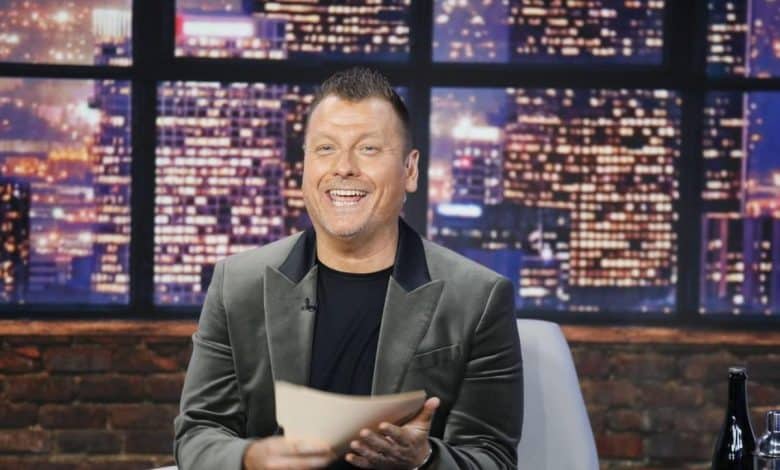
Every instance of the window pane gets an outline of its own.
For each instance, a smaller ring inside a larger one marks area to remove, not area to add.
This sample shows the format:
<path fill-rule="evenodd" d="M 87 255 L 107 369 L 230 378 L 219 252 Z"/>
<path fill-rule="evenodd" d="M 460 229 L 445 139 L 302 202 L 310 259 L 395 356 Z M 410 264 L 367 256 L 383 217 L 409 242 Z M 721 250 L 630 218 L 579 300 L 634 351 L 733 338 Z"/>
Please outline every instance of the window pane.
<path fill-rule="evenodd" d="M 429 237 L 503 274 L 516 284 L 516 303 L 521 310 L 539 309 L 584 312 L 671 312 L 675 307 L 676 277 L 676 213 L 673 206 L 678 197 L 677 166 L 680 150 L 680 97 L 667 90 L 604 90 L 434 88 L 432 96 L 431 137 L 431 164 L 429 170 Z"/>
<path fill-rule="evenodd" d="M 254 0 L 177 0 L 176 43 L 175 56 L 219 58 L 278 59 L 345 59 L 406 60 L 409 52 L 409 0 L 395 0 L 335 2 L 328 0 L 278 0 L 274 1 Z"/>
<path fill-rule="evenodd" d="M 14 62 L 126 66 L 131 64 L 131 20 L 132 0 L 7 0 L 0 3 L 0 61 Z"/>
<path fill-rule="evenodd" d="M 664 0 L 599 0 L 584 2 L 558 2 L 531 0 L 507 0 L 487 2 L 479 1 L 435 0 L 433 43 L 433 61 L 450 62 L 526 63 L 548 64 L 563 63 L 586 64 L 661 64 L 663 57 L 663 32 Z"/>
<path fill-rule="evenodd" d="M 780 9 L 775 0 L 708 0 L 707 71 L 712 76 L 736 76 L 766 78 L 780 76 Z"/>
<path fill-rule="evenodd" d="M 61 80 L 0 78 L 0 303 L 127 303 L 129 290 L 130 184 L 130 83 L 111 80 Z"/>
<path fill-rule="evenodd" d="M 700 312 L 705 313 L 761 314 L 767 315 L 780 313 L 780 160 L 780 135 L 776 132 L 780 120 L 780 92 L 714 92 L 707 96 L 703 139 L 705 212 L 703 217 L 700 295 Z"/>
<path fill-rule="evenodd" d="M 155 229 L 155 300 L 162 304 L 197 305 L 202 303 L 216 261 L 228 255 L 260 246 L 308 227 L 310 222 L 304 210 L 301 183 L 303 168 L 303 126 L 305 114 L 313 98 L 314 86 L 257 83 L 165 82 L 158 86 Z M 400 96 L 405 97 L 407 89 L 398 89 Z"/>

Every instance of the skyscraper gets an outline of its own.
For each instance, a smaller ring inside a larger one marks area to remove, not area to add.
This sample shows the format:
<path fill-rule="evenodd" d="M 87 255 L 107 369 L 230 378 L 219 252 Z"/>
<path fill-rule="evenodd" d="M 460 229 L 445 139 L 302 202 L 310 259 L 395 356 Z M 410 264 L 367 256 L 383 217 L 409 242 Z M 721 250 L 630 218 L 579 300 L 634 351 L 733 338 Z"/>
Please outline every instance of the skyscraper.
<path fill-rule="evenodd" d="M 90 150 L 93 160 L 93 180 L 95 207 L 95 216 L 93 254 L 95 265 L 91 278 L 92 289 L 96 301 L 125 302 L 129 299 L 129 250 L 131 223 L 130 196 L 132 143 L 130 134 L 131 124 L 131 91 L 129 82 L 105 79 L 95 81 L 95 91 L 91 106 L 100 110 L 100 121 Z M 94 14 L 94 32 L 98 38 L 95 63 L 107 65 L 121 65 L 129 61 L 131 56 L 131 42 L 129 36 L 131 17 L 128 11 L 96 10 Z"/>
<path fill-rule="evenodd" d="M 676 280 L 676 215 L 673 205 L 677 197 L 676 164 L 679 153 L 679 96 L 664 90 L 516 90 L 509 91 L 515 106 L 513 115 L 506 125 L 506 153 L 504 157 L 504 199 L 521 206 L 546 210 L 562 210 L 570 213 L 569 240 L 561 242 L 561 246 L 568 246 L 569 253 L 560 254 L 567 262 L 570 303 L 568 308 L 585 310 L 598 309 L 608 302 L 636 310 L 671 311 Z"/>
<path fill-rule="evenodd" d="M 200 304 L 211 276 L 213 265 L 219 258 L 276 240 L 285 234 L 284 175 L 285 116 L 284 101 L 287 86 L 239 83 L 165 82 L 158 87 L 155 231 L 155 275 L 156 301 L 163 303 Z"/>
<path fill-rule="evenodd" d="M 8 178 L 0 177 L 0 302 L 17 302 L 24 301 L 30 262 L 30 184 Z"/>

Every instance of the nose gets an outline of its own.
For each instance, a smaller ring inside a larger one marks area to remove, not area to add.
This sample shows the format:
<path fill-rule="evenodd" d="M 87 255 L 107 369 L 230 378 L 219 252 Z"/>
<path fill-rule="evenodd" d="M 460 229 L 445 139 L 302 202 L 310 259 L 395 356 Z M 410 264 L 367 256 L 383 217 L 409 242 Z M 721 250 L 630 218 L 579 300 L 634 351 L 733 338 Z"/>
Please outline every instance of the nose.
<path fill-rule="evenodd" d="M 356 176 L 360 174 L 359 166 L 356 160 L 356 155 L 350 151 L 341 151 L 335 156 L 332 171 L 336 175 L 343 177 L 350 176 Z"/>

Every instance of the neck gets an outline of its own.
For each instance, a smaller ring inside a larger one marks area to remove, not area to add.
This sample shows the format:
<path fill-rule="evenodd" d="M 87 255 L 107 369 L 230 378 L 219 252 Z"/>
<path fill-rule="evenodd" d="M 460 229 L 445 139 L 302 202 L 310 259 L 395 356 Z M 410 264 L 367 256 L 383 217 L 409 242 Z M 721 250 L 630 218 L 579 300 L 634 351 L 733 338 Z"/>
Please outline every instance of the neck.
<path fill-rule="evenodd" d="M 398 224 L 394 224 L 391 229 L 375 236 L 368 242 L 358 238 L 346 240 L 328 236 L 323 236 L 322 231 L 319 231 L 316 241 L 317 258 L 329 268 L 344 272 L 353 273 L 369 273 L 379 271 L 389 267 L 394 263 L 396 254 L 399 234 Z"/>

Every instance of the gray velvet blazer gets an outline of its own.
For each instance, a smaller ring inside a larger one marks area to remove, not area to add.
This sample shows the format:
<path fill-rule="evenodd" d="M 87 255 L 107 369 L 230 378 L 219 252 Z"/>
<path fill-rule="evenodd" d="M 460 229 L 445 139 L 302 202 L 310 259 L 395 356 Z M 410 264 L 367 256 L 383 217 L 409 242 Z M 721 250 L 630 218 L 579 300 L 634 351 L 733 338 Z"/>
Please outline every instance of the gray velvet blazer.
<path fill-rule="evenodd" d="M 372 395 L 420 389 L 442 400 L 432 423 L 430 438 L 434 452 L 429 469 L 508 469 L 517 467 L 516 447 L 521 433 L 523 395 L 521 351 L 515 322 L 513 285 L 495 272 L 422 238 L 401 220 L 397 256 L 385 298 L 372 383 Z M 175 424 L 174 456 L 181 470 L 241 470 L 243 453 L 252 439 L 278 434 L 279 430 L 275 420 L 273 379 L 307 385 L 315 314 L 306 304 L 316 304 L 315 234 L 311 229 L 259 248 L 231 256 L 218 262 L 201 313 Z"/>

